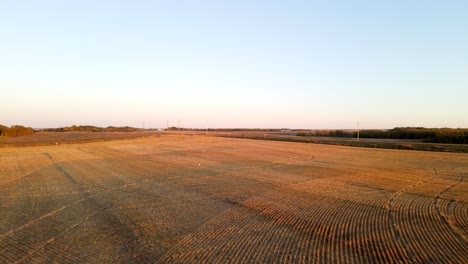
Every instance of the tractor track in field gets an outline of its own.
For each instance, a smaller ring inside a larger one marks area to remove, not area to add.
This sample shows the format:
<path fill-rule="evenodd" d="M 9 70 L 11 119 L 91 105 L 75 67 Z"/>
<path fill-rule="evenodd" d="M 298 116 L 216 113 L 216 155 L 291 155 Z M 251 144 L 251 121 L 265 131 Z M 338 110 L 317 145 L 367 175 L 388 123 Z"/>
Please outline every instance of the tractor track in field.
<path fill-rule="evenodd" d="M 438 176 L 437 170 L 433 167 L 434 175 L 428 179 L 419 182 L 413 185 L 395 193 L 389 200 L 387 205 L 388 215 L 388 221 L 392 228 L 394 235 L 395 239 L 400 243 L 406 254 L 413 263 L 416 262 L 414 254 L 409 250 L 403 237 L 400 231 L 401 227 L 396 222 L 396 218 L 394 214 L 394 205 L 395 203 L 403 193 L 413 189 L 434 179 Z"/>
<path fill-rule="evenodd" d="M 82 203 L 95 197 L 103 194 L 103 193 L 111 191 L 113 189 L 106 189 L 101 192 L 92 194 L 87 196 L 72 203 L 63 206 L 57 209 L 47 213 L 27 222 L 27 223 L 3 233 L 4 234 L 0 234 L 0 237 L 6 237 L 11 235 L 14 233 L 26 228 L 39 221 L 43 220 L 67 209 L 78 204 Z M 55 163 L 65 177 L 73 182 L 73 183 L 78 184 L 74 178 L 70 173 L 68 173 L 64 167 L 52 158 L 52 156 L 48 155 L 49 157 L 55 161 Z M 82 193 L 81 189 L 78 193 Z"/>
<path fill-rule="evenodd" d="M 66 210 L 74 210 L 82 206 L 86 206 L 88 213 L 79 216 L 76 222 L 71 223 L 67 226 L 61 229 L 61 233 L 53 232 L 47 234 L 47 239 L 44 239 L 42 235 L 40 236 L 43 241 L 31 247 L 20 244 L 16 247 L 16 250 L 10 253 L 0 254 L 4 258 L 13 263 L 30 262 L 30 258 L 39 251 L 43 249 L 47 246 L 55 242 L 90 219 L 113 208 L 113 204 L 121 201 L 131 196 L 130 192 L 124 196 L 111 202 L 101 201 L 95 199 L 107 193 L 111 193 L 117 191 L 121 191 L 124 189 L 135 185 L 135 183 L 131 183 L 109 188 L 95 184 L 92 186 L 102 190 L 93 193 L 74 202 L 68 204 L 33 219 L 15 228 L 0 234 L 0 239 L 8 241 L 19 232 L 31 233 L 33 237 L 41 234 L 43 229 L 36 229 L 45 224 L 39 224 L 60 214 L 67 214 Z M 71 172 L 51 155 L 48 153 L 44 154 L 54 161 L 54 166 L 61 175 L 74 185 L 83 186 Z M 142 252 L 133 254 L 135 258 L 146 259 L 148 254 Z M 76 194 L 89 194 L 80 189 Z M 123 231 L 129 227 L 122 227 Z M 125 233 L 131 234 L 130 230 Z M 138 240 L 135 236 L 134 241 Z M 19 254 L 21 258 L 17 259 Z M 2 247 L 1 242 L 0 247 Z"/>
<path fill-rule="evenodd" d="M 0 186 L 0 262 L 17 263 L 83 263 L 87 262 L 116 263 L 385 263 L 468 263 L 466 231 L 468 213 L 465 175 L 451 173 L 467 169 L 468 157 L 458 154 L 408 152 L 263 141 L 201 137 L 173 137 L 166 140 L 148 138 L 135 140 L 48 147 L 37 147 L 24 155 L 34 152 L 39 156 L 24 156 L 18 151 L 0 152 L 5 167 L 0 167 L 5 185 Z"/>
<path fill-rule="evenodd" d="M 37 172 L 41 170 L 43 168 L 39 168 L 32 171 L 33 172 L 28 172 L 28 173 L 22 176 L 16 177 L 8 181 L 1 181 L 0 183 L 0 187 L 5 186 L 12 183 L 22 180 L 27 179 L 25 178 L 31 177 L 37 175 Z M 52 160 L 53 160 L 50 155 L 47 154 L 49 153 L 42 153 L 42 155 Z"/>
<path fill-rule="evenodd" d="M 451 224 L 443 213 L 441 213 L 440 205 L 440 196 L 446 193 L 463 181 L 463 177 L 458 181 L 447 188 L 439 192 L 434 196 L 425 196 L 418 193 L 411 194 L 411 191 L 427 188 L 426 184 L 435 179 L 440 177 L 438 170 L 434 169 L 434 174 L 431 178 L 419 182 L 396 193 L 389 201 L 387 205 L 389 222 L 391 225 L 396 239 L 413 263 L 430 262 L 444 262 L 463 263 L 466 259 L 461 252 L 465 251 L 467 245 L 462 233 L 457 230 L 456 226 Z M 444 243 L 444 247 L 439 247 L 440 243 Z M 442 177 L 439 181 L 443 181 Z"/>
<path fill-rule="evenodd" d="M 460 172 L 460 179 L 455 183 L 444 190 L 437 194 L 433 201 L 433 205 L 436 212 L 439 217 L 441 222 L 442 222 L 449 227 L 453 235 L 462 243 L 466 245 L 468 245 L 468 241 L 464 234 L 459 230 L 457 226 L 453 224 L 448 220 L 446 215 L 441 213 L 441 211 L 439 207 L 439 201 L 441 196 L 449 191 L 464 181 L 464 177 L 463 173 Z M 453 200 L 448 204 L 447 209 L 448 212 L 450 207 L 453 203 Z"/>
<path fill-rule="evenodd" d="M 50 237 L 44 242 L 34 248 L 28 250 L 26 254 L 20 259 L 13 262 L 14 263 L 20 263 L 24 261 L 28 258 L 32 256 L 40 250 L 52 243 L 53 243 L 71 231 L 78 227 L 91 218 L 99 214 L 104 212 L 112 207 L 112 204 L 109 204 L 96 209 L 94 213 L 87 215 L 83 217 L 77 222 L 70 225 L 64 230 L 60 233 L 56 235 L 54 235 Z M 120 201 L 126 198 L 128 198 L 128 196 L 123 197 L 115 201 Z"/>

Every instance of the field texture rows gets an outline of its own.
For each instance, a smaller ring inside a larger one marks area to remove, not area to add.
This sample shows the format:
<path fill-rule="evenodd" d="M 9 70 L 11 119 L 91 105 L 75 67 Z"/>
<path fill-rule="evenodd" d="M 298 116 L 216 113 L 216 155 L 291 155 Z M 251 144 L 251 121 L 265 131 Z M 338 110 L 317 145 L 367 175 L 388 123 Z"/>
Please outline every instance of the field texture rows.
<path fill-rule="evenodd" d="M 371 149 L 310 144 L 194 136 L 163 136 L 159 138 L 150 138 L 80 144 L 9 148 L 0 149 L 0 263 L 80 263 L 87 262 L 126 263 L 400 263 L 468 263 L 468 154 Z"/>

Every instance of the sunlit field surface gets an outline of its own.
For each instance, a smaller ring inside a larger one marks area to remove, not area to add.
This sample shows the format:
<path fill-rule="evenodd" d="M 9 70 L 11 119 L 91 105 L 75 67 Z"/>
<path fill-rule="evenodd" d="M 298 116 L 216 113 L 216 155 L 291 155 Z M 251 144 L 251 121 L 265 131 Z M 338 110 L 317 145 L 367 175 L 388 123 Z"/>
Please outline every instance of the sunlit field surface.
<path fill-rule="evenodd" d="M 0 263 L 81 263 L 85 262 L 128 263 L 134 262 L 157 263 L 394 263 L 468 263 L 468 154 L 374 149 L 311 144 L 212 137 L 171 136 L 78 144 L 0 148 Z"/>

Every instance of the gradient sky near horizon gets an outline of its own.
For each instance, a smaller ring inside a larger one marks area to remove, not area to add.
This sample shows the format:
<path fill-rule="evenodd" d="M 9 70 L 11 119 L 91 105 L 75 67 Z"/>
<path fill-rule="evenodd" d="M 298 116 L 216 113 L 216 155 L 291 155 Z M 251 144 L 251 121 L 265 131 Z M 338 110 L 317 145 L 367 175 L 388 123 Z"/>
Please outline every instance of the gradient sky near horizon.
<path fill-rule="evenodd" d="M 468 1 L 277 1 L 273 0 L 191 1 L 99 1 L 91 0 L 69 1 L 0 1 L 0 125 L 21 124 L 37 128 L 76 125 L 166 127 L 166 123 L 188 127 L 353 128 L 359 123 L 361 128 L 390 128 L 399 126 L 452 127 L 468 127 Z"/>

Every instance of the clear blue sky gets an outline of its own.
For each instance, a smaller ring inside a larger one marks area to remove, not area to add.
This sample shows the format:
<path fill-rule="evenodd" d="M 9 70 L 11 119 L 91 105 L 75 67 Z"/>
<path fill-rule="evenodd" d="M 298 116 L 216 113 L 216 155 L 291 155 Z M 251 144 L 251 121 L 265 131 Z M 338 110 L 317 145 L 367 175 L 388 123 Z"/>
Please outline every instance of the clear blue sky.
<path fill-rule="evenodd" d="M 0 2 L 0 124 L 8 125 L 19 124 L 35 127 L 56 127 L 77 124 L 125 126 L 165 127 L 168 119 L 173 126 L 179 117 L 181 125 L 188 127 L 269 127 L 310 128 L 355 128 L 358 120 L 362 128 L 391 128 L 397 126 L 468 127 L 468 1 L 267 1 L 240 0 L 224 1 L 84 1 L 29 1 L 5 0 Z"/>

